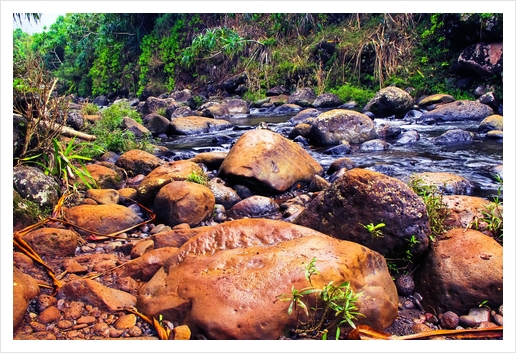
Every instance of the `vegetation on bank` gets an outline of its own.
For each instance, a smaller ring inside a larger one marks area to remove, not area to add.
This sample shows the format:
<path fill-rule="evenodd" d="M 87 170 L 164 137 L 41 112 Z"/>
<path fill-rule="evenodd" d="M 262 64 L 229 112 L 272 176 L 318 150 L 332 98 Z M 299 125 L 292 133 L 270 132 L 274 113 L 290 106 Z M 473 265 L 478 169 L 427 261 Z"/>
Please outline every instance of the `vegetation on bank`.
<path fill-rule="evenodd" d="M 263 98 L 267 89 L 281 84 L 291 91 L 297 87 L 314 86 L 316 93 L 335 92 L 343 101 L 354 100 L 363 105 L 380 88 L 393 84 L 402 88 L 411 87 L 414 95 L 437 93 L 448 93 L 460 98 L 471 98 L 469 90 L 456 86 L 457 69 L 456 60 L 460 52 L 467 46 L 481 41 L 502 40 L 503 14 L 440 14 L 308 14 L 294 13 L 258 14 L 156 14 L 142 13 L 123 14 L 77 13 L 59 17 L 48 31 L 30 36 L 19 29 L 14 31 L 14 64 L 24 60 L 29 52 L 37 53 L 42 59 L 46 70 L 60 79 L 56 89 L 61 94 L 73 94 L 84 97 L 102 95 L 139 95 L 146 89 L 159 94 L 177 89 L 189 88 L 197 93 L 202 90 L 219 90 L 222 82 L 229 77 L 244 73 L 247 77 L 247 90 L 244 94 L 249 100 Z M 496 87 L 498 99 L 502 99 L 501 76 L 495 76 L 486 82 Z"/>

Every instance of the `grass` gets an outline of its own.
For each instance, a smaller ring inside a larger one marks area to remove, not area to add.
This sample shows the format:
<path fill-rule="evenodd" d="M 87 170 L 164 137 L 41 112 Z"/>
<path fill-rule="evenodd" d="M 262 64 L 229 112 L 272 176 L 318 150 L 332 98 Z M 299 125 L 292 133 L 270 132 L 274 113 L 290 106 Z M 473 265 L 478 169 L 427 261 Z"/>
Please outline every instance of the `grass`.
<path fill-rule="evenodd" d="M 199 173 L 195 171 L 193 171 L 187 176 L 186 181 L 196 183 L 201 185 L 206 186 L 208 182 L 208 178 L 206 176 L 203 172 Z"/>

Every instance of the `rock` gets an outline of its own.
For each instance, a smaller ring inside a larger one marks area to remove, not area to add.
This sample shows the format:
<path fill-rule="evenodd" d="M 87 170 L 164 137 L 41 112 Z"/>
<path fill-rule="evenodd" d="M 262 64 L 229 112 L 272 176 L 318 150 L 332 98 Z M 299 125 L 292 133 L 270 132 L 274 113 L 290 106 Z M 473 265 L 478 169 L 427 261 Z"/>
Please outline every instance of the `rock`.
<path fill-rule="evenodd" d="M 117 190 L 113 189 L 88 189 L 85 193 L 85 197 L 92 199 L 99 204 L 117 204 L 119 200 L 120 196 Z"/>
<path fill-rule="evenodd" d="M 199 153 L 194 157 L 189 159 L 190 162 L 197 163 L 201 163 L 205 165 L 210 170 L 218 170 L 220 166 L 226 157 L 228 153 L 226 152 L 202 152 L 204 153 Z"/>
<path fill-rule="evenodd" d="M 288 120 L 293 125 L 297 125 L 304 122 L 306 119 L 311 118 L 315 118 L 322 112 L 315 108 L 308 108 L 302 110 L 294 116 Z"/>
<path fill-rule="evenodd" d="M 467 47 L 462 51 L 458 59 L 459 65 L 464 68 L 471 69 L 483 77 L 491 77 L 503 71 L 503 43 L 478 43 Z"/>
<path fill-rule="evenodd" d="M 487 298 L 489 299 L 489 305 L 495 307 L 503 303 L 503 247 L 491 238 L 475 230 L 451 229 L 439 241 L 432 246 L 421 262 L 414 275 L 417 290 L 423 297 L 422 305 L 426 310 L 441 313 L 452 311 L 459 314 L 467 312 Z"/>
<path fill-rule="evenodd" d="M 233 93 L 237 88 L 239 86 L 247 81 L 247 75 L 245 72 L 233 76 L 224 81 L 221 85 L 221 87 L 229 93 Z"/>
<path fill-rule="evenodd" d="M 242 200 L 236 191 L 229 187 L 225 185 L 225 181 L 217 177 L 212 179 L 208 182 L 208 186 L 214 195 L 216 204 L 221 204 L 224 208 L 229 209 Z"/>
<path fill-rule="evenodd" d="M 117 166 L 134 173 L 134 175 L 141 174 L 147 174 L 159 166 L 166 162 L 148 152 L 140 150 L 134 149 L 122 154 L 119 158 L 115 164 Z"/>
<path fill-rule="evenodd" d="M 182 181 L 175 181 L 162 187 L 157 194 L 154 201 L 154 209 L 157 216 L 166 224 L 172 226 L 183 223 L 187 223 L 191 226 L 196 226 L 207 218 L 212 215 L 213 210 L 215 203 L 215 197 L 209 188 L 205 186 L 190 182 Z"/>
<path fill-rule="evenodd" d="M 90 164 L 85 167 L 100 189 L 118 189 L 124 186 L 125 180 L 117 171 L 113 169 L 100 164 Z"/>
<path fill-rule="evenodd" d="M 122 128 L 126 129 L 134 134 L 135 137 L 140 138 L 150 135 L 151 133 L 148 128 L 139 123 L 135 120 L 129 117 L 123 117 L 122 124 Z"/>
<path fill-rule="evenodd" d="M 193 95 L 191 90 L 187 89 L 182 89 L 184 90 L 175 91 L 171 93 L 170 92 L 169 98 L 174 99 L 174 101 L 178 103 L 189 104 L 189 102 L 193 99 Z"/>
<path fill-rule="evenodd" d="M 248 105 L 246 101 L 242 99 L 226 99 L 223 104 L 227 107 L 227 108 L 230 115 L 241 114 L 249 114 L 250 110 Z"/>
<path fill-rule="evenodd" d="M 162 266 L 167 258 L 176 252 L 177 248 L 175 247 L 162 247 L 164 248 L 154 249 L 147 252 L 140 257 L 131 260 L 125 263 L 126 264 L 113 272 L 118 276 L 123 277 L 127 276 L 136 280 L 149 281 Z"/>
<path fill-rule="evenodd" d="M 397 277 L 395 281 L 395 285 L 400 296 L 408 297 L 410 295 L 414 292 L 415 286 L 414 282 L 411 276 L 404 274 L 403 274 L 398 277 Z"/>
<path fill-rule="evenodd" d="M 301 107 L 310 107 L 315 100 L 316 98 L 315 94 L 312 88 L 306 87 L 305 88 L 301 88 L 297 89 L 294 93 L 290 95 L 287 101 L 288 104 L 293 104 L 297 105 Z"/>
<path fill-rule="evenodd" d="M 37 317 L 38 322 L 39 322 L 46 325 L 54 321 L 58 320 L 61 314 L 59 310 L 55 306 L 51 306 L 46 309 L 40 313 Z"/>
<path fill-rule="evenodd" d="M 381 123 L 383 124 L 379 124 L 376 128 L 376 131 L 378 138 L 385 139 L 394 139 L 398 137 L 401 133 L 401 129 L 400 126 L 389 123 Z"/>
<path fill-rule="evenodd" d="M 339 106 L 343 103 L 341 99 L 336 95 L 331 93 L 322 93 L 324 94 L 321 94 L 312 102 L 312 106 L 316 108 L 334 108 Z"/>
<path fill-rule="evenodd" d="M 322 174 L 323 169 L 302 147 L 278 134 L 264 129 L 259 129 L 246 132 L 236 141 L 219 169 L 219 177 L 226 178 L 235 184 L 247 184 L 250 188 L 267 193 L 280 193 L 286 191 L 297 182 L 310 182 L 314 175 Z"/>
<path fill-rule="evenodd" d="M 82 228 L 89 230 L 90 231 L 77 230 L 80 234 L 89 235 L 93 232 L 104 234 L 109 234 L 123 230 L 143 222 L 143 219 L 136 214 L 132 209 L 121 205 L 80 205 L 67 209 L 64 214 L 64 218 L 69 222 Z"/>
<path fill-rule="evenodd" d="M 148 97 L 145 101 L 144 105 L 143 105 L 141 113 L 144 115 L 149 115 L 147 114 L 155 113 L 158 109 L 165 108 L 170 104 L 175 102 L 174 101 L 173 99 L 164 99 L 153 97 Z"/>
<path fill-rule="evenodd" d="M 192 116 L 185 117 L 180 117 L 172 119 L 171 124 L 171 134 L 176 135 L 191 135 L 203 133 L 213 132 L 231 128 L 233 126 L 230 122 L 220 119 L 215 119 L 202 117 Z"/>
<path fill-rule="evenodd" d="M 48 257 L 50 258 L 63 257 L 74 255 L 78 242 L 77 233 L 71 230 L 58 228 L 40 228 L 27 233 L 22 237 L 38 255 Z"/>
<path fill-rule="evenodd" d="M 60 192 L 60 188 L 56 181 L 50 176 L 45 175 L 41 170 L 35 167 L 21 165 L 13 168 L 13 189 L 24 199 L 34 202 L 39 206 L 52 208 L 58 203 Z"/>
<path fill-rule="evenodd" d="M 254 195 L 243 200 L 235 204 L 227 213 L 228 216 L 235 219 L 244 218 L 255 218 L 264 217 L 275 213 L 279 211 L 279 206 L 273 199 L 264 196 Z"/>
<path fill-rule="evenodd" d="M 303 267 L 315 257 L 319 274 L 312 277 L 313 286 L 320 288 L 331 280 L 338 284 L 348 280 L 354 293 L 364 293 L 358 298 L 360 310 L 366 317 L 359 316 L 355 324 L 365 324 L 381 330 L 389 326 L 396 317 L 398 298 L 384 258 L 377 253 L 355 243 L 335 239 L 309 229 L 283 222 L 263 219 L 242 219 L 207 228 L 183 245 L 139 292 L 137 309 L 147 316 L 163 315 L 164 319 L 188 326 L 194 336 L 202 332 L 208 339 L 278 339 L 286 330 L 297 327 L 298 316 L 287 314 L 288 302 L 278 300 L 278 296 L 290 293 L 293 287 L 301 289 L 310 285 L 305 277 Z M 307 307 L 315 306 L 315 296 L 306 295 Z M 301 310 L 299 319 L 307 320 Z"/>
<path fill-rule="evenodd" d="M 149 132 L 156 136 L 163 134 L 168 134 L 170 131 L 170 127 L 171 125 L 170 120 L 156 113 L 152 113 L 145 116 L 144 120 L 146 123 L 147 128 Z"/>
<path fill-rule="evenodd" d="M 22 198 L 19 193 L 13 190 L 13 231 L 18 231 L 38 222 L 39 218 L 38 217 L 42 212 L 39 206 L 35 203 L 31 201 Z"/>
<path fill-rule="evenodd" d="M 188 177 L 190 175 L 194 173 L 200 175 L 204 174 L 201 168 L 197 164 L 187 160 L 180 160 L 172 162 L 167 162 L 156 168 L 143 178 L 137 189 L 138 195 L 137 197 L 140 202 L 144 204 L 152 204 L 157 194 L 162 187 L 174 181 L 185 181 Z"/>
<path fill-rule="evenodd" d="M 379 117 L 387 117 L 393 115 L 397 117 L 401 117 L 411 109 L 414 104 L 414 101 L 410 94 L 403 90 L 394 86 L 390 86 L 382 89 L 376 93 L 376 94 L 366 105 L 363 110 L 364 112 L 368 111 Z"/>
<path fill-rule="evenodd" d="M 279 86 L 275 86 L 267 90 L 265 94 L 266 96 L 267 97 L 283 95 L 285 95 L 289 94 L 289 92 L 287 88 L 285 86 L 281 85 Z"/>
<path fill-rule="evenodd" d="M 22 323 L 30 301 L 33 298 L 39 295 L 40 291 L 39 287 L 35 279 L 23 273 L 17 268 L 13 266 L 13 329 L 16 330 Z"/>
<path fill-rule="evenodd" d="M 64 286 L 59 289 L 57 296 L 58 299 L 65 298 L 68 300 L 74 300 L 79 301 L 83 304 L 88 304 L 103 310 L 114 312 L 116 311 L 123 310 L 136 305 L 136 297 L 128 293 L 118 290 L 109 288 L 93 280 L 87 279 L 77 279 L 66 283 Z"/>
<path fill-rule="evenodd" d="M 201 110 L 202 112 L 202 116 L 214 119 L 226 119 L 230 117 L 230 113 L 228 107 L 224 104 L 217 103 L 213 103 L 213 104 L 207 106 Z"/>
<path fill-rule="evenodd" d="M 446 311 L 442 316 L 440 320 L 441 325 L 443 329 L 455 329 L 459 324 L 459 316 L 455 313 L 452 311 Z"/>
<path fill-rule="evenodd" d="M 70 126 L 73 129 L 80 131 L 84 126 L 84 119 L 80 113 L 72 111 L 69 111 L 67 117 L 66 121 L 66 125 Z"/>
<path fill-rule="evenodd" d="M 483 212 L 487 212 L 488 208 L 491 203 L 489 200 L 483 198 L 463 195 L 444 195 L 442 198 L 442 202 L 449 208 L 449 214 L 445 222 L 445 225 L 450 228 L 464 228 L 473 226 L 473 222 L 478 218 L 479 229 L 475 229 L 485 233 L 487 224 L 480 221 L 484 216 Z M 503 215 L 503 205 L 498 205 L 500 214 Z"/>
<path fill-rule="evenodd" d="M 288 94 L 279 94 L 281 95 L 270 96 L 270 98 L 269 102 L 274 106 L 279 106 L 287 104 L 288 98 Z M 292 105 L 299 108 L 298 111 L 302 108 L 301 107 L 297 105 Z"/>
<path fill-rule="evenodd" d="M 191 332 L 188 326 L 186 325 L 180 325 L 182 326 L 178 326 L 174 327 L 173 332 L 173 339 L 176 340 L 189 340 L 191 336 Z"/>
<path fill-rule="evenodd" d="M 184 243 L 204 229 L 204 227 L 197 227 L 195 228 L 177 229 L 173 229 L 161 232 L 158 233 L 152 236 L 156 249 L 164 247 L 173 247 L 180 248 Z"/>
<path fill-rule="evenodd" d="M 387 256 L 403 256 L 408 249 L 416 258 L 428 250 L 430 227 L 425 205 L 419 196 L 403 182 L 399 180 L 380 173 L 358 168 L 354 168 L 345 173 L 331 184 L 329 188 L 318 194 L 295 221 L 295 223 L 338 238 L 356 242 Z M 385 227 L 381 228 L 383 237 L 373 237 L 364 226 L 371 223 L 375 224 L 384 223 Z M 418 242 L 409 248 L 409 241 L 413 236 Z"/>
<path fill-rule="evenodd" d="M 423 113 L 420 118 L 423 122 L 428 121 L 434 121 L 438 123 L 442 122 L 451 121 L 476 120 L 481 120 L 493 114 L 493 109 L 487 105 L 476 101 L 460 100 L 450 103 L 444 104 L 431 111 Z"/>
<path fill-rule="evenodd" d="M 479 133 L 486 133 L 493 130 L 498 130 L 503 131 L 503 116 L 497 114 L 486 117 L 482 122 L 481 122 L 478 129 Z"/>
<path fill-rule="evenodd" d="M 380 139 L 371 139 L 373 140 L 366 141 L 361 144 L 358 151 L 365 152 L 382 151 L 390 148 L 390 144 Z"/>
<path fill-rule="evenodd" d="M 479 324 L 483 322 L 487 322 L 491 321 L 491 318 L 490 309 L 486 307 L 478 307 L 478 306 L 470 309 L 468 313 L 468 316 L 470 316 Z"/>
<path fill-rule="evenodd" d="M 117 329 L 122 329 L 120 330 L 128 329 L 135 326 L 136 324 L 136 315 L 131 313 L 130 314 L 124 315 L 119 318 L 115 321 L 114 326 Z"/>
<path fill-rule="evenodd" d="M 290 114 L 298 113 L 302 108 L 301 106 L 296 104 L 290 103 L 286 104 L 283 104 L 278 106 L 274 109 L 272 113 L 277 115 Z M 271 101 L 273 100 L 271 97 Z"/>
<path fill-rule="evenodd" d="M 467 195 L 472 193 L 476 186 L 471 182 L 465 178 L 456 174 L 445 172 L 424 172 L 420 173 L 414 173 L 409 178 L 410 181 L 419 180 L 422 185 L 433 185 L 437 187 L 439 192 L 449 195 Z"/>
<path fill-rule="evenodd" d="M 474 133 L 460 129 L 452 129 L 454 130 L 449 130 L 445 132 L 441 135 L 433 138 L 432 140 L 435 144 L 440 145 L 451 144 L 456 143 L 460 143 L 472 141 L 475 136 Z"/>
<path fill-rule="evenodd" d="M 492 130 L 488 132 L 487 131 L 486 136 L 487 138 L 500 140 L 503 139 L 503 131 L 499 130 Z"/>
<path fill-rule="evenodd" d="M 304 120 L 311 125 L 310 136 L 310 140 L 313 144 L 321 146 L 340 144 L 340 141 L 345 140 L 352 144 L 361 143 L 376 138 L 376 133 L 373 121 L 364 114 L 350 110 L 338 109 L 335 109 L 322 113 L 316 118 Z"/>
<path fill-rule="evenodd" d="M 182 106 L 174 107 L 169 106 L 164 116 L 168 119 L 172 121 L 174 119 L 179 117 L 194 116 L 199 115 L 201 114 L 196 111 L 192 111 L 190 107 L 186 106 Z"/>
<path fill-rule="evenodd" d="M 133 248 L 131 250 L 130 255 L 131 259 L 134 259 L 142 256 L 146 253 L 153 250 L 154 248 L 154 243 L 152 239 L 143 239 L 133 244 Z"/>
<path fill-rule="evenodd" d="M 417 130 L 407 130 L 409 131 L 402 132 L 398 138 L 396 142 L 396 145 L 402 145 L 412 143 L 419 141 L 420 137 L 420 136 Z"/>
<path fill-rule="evenodd" d="M 332 174 L 339 170 L 344 169 L 342 168 L 349 169 L 353 169 L 355 166 L 355 162 L 351 159 L 347 157 L 342 157 L 334 160 L 331 164 L 327 171 L 327 174 L 331 175 Z"/>
<path fill-rule="evenodd" d="M 428 106 L 441 104 L 450 103 L 455 101 L 454 97 L 448 94 L 434 94 L 424 98 L 419 101 L 418 105 L 422 107 L 427 108 Z"/>

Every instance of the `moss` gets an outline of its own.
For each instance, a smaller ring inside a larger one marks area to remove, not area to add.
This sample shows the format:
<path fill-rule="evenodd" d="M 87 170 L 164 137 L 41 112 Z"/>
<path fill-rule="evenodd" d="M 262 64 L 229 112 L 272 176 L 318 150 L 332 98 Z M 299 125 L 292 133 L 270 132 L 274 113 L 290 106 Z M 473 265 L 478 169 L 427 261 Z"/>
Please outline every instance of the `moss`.
<path fill-rule="evenodd" d="M 40 208 L 40 206 L 36 203 L 22 198 L 19 193 L 13 190 L 13 231 L 20 230 L 28 226 L 37 222 L 40 215 L 43 217 L 47 216 L 50 213 L 49 210 Z"/>

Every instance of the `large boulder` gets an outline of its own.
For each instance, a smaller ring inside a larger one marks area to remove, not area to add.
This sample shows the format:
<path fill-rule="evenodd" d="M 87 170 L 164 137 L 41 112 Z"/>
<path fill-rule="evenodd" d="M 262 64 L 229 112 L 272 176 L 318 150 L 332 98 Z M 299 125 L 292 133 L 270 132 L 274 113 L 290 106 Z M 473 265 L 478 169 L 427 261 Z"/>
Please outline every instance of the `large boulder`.
<path fill-rule="evenodd" d="M 111 168 L 105 165 L 102 165 L 98 163 L 92 164 L 87 164 L 86 169 L 99 188 L 110 189 L 118 189 L 122 187 L 125 183 L 125 179 L 123 173 L 115 168 Z"/>
<path fill-rule="evenodd" d="M 236 141 L 219 169 L 219 177 L 231 179 L 237 184 L 246 184 L 255 189 L 268 193 L 278 193 L 285 192 L 297 182 L 309 183 L 315 175 L 321 175 L 323 171 L 322 167 L 301 147 L 297 144 L 272 131 L 264 129 L 258 129 L 246 132 Z"/>
<path fill-rule="evenodd" d="M 312 88 L 306 87 L 304 88 L 300 88 L 298 89 L 288 97 L 287 103 L 289 104 L 293 104 L 297 105 L 301 107 L 308 107 L 312 105 L 316 98 L 316 96 Z"/>
<path fill-rule="evenodd" d="M 380 173 L 358 168 L 354 168 L 345 173 L 331 184 L 329 188 L 317 195 L 293 223 L 314 229 L 337 238 L 352 241 L 363 245 L 384 255 L 393 257 L 403 255 L 409 250 L 415 256 L 421 255 L 428 249 L 429 241 L 430 227 L 425 205 L 420 197 L 402 181 Z M 374 236 L 364 227 L 372 223 L 374 225 L 384 223 L 381 236 Z M 417 243 L 410 247 L 410 239 L 414 236 Z"/>
<path fill-rule="evenodd" d="M 141 174 L 149 174 L 152 170 L 165 163 L 165 161 L 159 158 L 148 152 L 141 150 L 133 149 L 122 154 L 118 159 L 115 164 L 120 167 L 125 169 L 126 171 L 130 171 L 134 173 L 134 175 Z"/>
<path fill-rule="evenodd" d="M 149 282 L 140 289 L 137 304 L 138 310 L 148 316 L 162 315 L 164 319 L 188 325 L 193 334 L 202 333 L 210 339 L 278 339 L 286 330 L 297 327 L 298 320 L 306 321 L 306 316 L 301 309 L 297 314 L 288 315 L 287 310 L 290 303 L 277 298 L 283 294 L 290 294 L 293 288 L 301 289 L 311 285 L 306 279 L 304 269 L 312 259 L 316 259 L 315 265 L 320 274 L 312 276 L 313 287 L 321 288 L 332 280 L 336 285 L 348 280 L 354 293 L 362 293 L 357 303 L 363 316 L 358 316 L 357 324 L 365 324 L 381 330 L 391 325 L 397 314 L 398 297 L 385 260 L 381 255 L 355 243 L 339 240 L 306 228 L 279 221 L 260 219 L 243 219 L 205 228 L 187 242 L 165 261 L 164 265 Z M 308 308 L 316 306 L 316 295 L 305 295 Z"/>
<path fill-rule="evenodd" d="M 356 144 L 376 138 L 376 133 L 374 123 L 369 117 L 364 114 L 355 111 L 342 109 L 335 109 L 322 113 L 315 118 L 309 118 L 304 121 L 311 126 L 309 137 L 310 141 L 316 145 L 322 146 L 339 144 L 343 140 L 353 144 Z"/>
<path fill-rule="evenodd" d="M 467 68 L 472 70 L 484 77 L 490 77 L 502 72 L 503 70 L 503 43 L 492 43 L 488 44 L 484 43 L 479 43 L 467 47 L 463 50 L 458 59 L 458 62 L 461 67 Z"/>
<path fill-rule="evenodd" d="M 363 110 L 365 112 L 371 112 L 374 116 L 383 117 L 394 115 L 397 117 L 401 117 L 411 109 L 414 104 L 414 101 L 410 94 L 403 90 L 394 86 L 390 86 L 382 89 L 376 93 L 376 94 L 366 105 Z"/>
<path fill-rule="evenodd" d="M 13 267 L 13 329 L 16 330 L 22 323 L 30 301 L 32 299 L 40 294 L 40 289 L 36 280 L 30 276 L 25 274 L 15 267 Z"/>
<path fill-rule="evenodd" d="M 241 99 L 227 99 L 224 103 L 228 110 L 230 115 L 241 114 L 249 114 L 250 110 L 249 106 L 245 100 Z"/>
<path fill-rule="evenodd" d="M 490 131 L 495 130 L 503 131 L 503 116 L 496 114 L 494 114 L 483 119 L 478 128 L 479 133 L 486 133 Z"/>
<path fill-rule="evenodd" d="M 312 106 L 316 108 L 325 108 L 336 107 L 340 106 L 343 102 L 342 101 L 337 95 L 330 93 L 325 93 L 321 94 L 313 101 Z"/>
<path fill-rule="evenodd" d="M 423 296 L 422 306 L 427 310 L 437 314 L 452 311 L 460 315 L 468 314 L 469 309 L 477 306 L 488 298 L 489 307 L 496 308 L 503 303 L 503 247 L 490 237 L 475 230 L 465 230 L 460 228 L 448 231 L 438 242 L 434 244 L 424 258 L 414 275 L 416 291 Z"/>
<path fill-rule="evenodd" d="M 450 103 L 443 104 L 431 111 L 425 112 L 420 117 L 421 122 L 436 123 L 450 121 L 477 120 L 481 120 L 493 114 L 493 109 L 487 105 L 476 101 L 461 100 Z"/>
<path fill-rule="evenodd" d="M 435 186 L 440 193 L 448 195 L 470 195 L 475 189 L 477 186 L 466 178 L 456 174 L 447 172 L 421 172 L 412 174 L 409 178 L 409 182 L 413 183 L 414 182 L 419 183 L 424 186 Z"/>
<path fill-rule="evenodd" d="M 77 233 L 71 230 L 65 229 L 45 227 L 34 230 L 24 235 L 23 238 L 38 255 L 50 258 L 71 256 L 75 254 L 76 247 L 78 244 L 78 238 Z"/>

